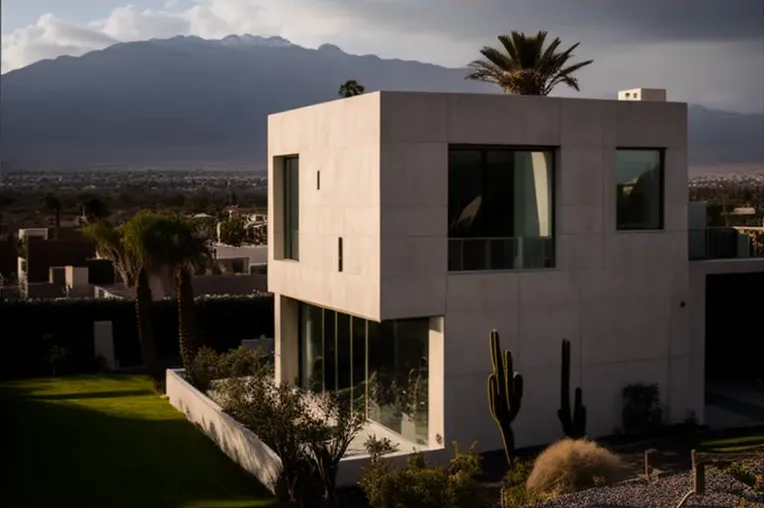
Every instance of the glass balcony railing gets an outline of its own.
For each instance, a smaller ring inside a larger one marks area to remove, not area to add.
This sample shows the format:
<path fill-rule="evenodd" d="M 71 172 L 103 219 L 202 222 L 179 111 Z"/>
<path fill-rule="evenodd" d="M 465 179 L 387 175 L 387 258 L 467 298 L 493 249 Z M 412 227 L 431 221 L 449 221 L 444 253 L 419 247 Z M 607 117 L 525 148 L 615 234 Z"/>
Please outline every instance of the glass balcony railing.
<path fill-rule="evenodd" d="M 700 229 L 690 229 L 688 241 L 689 260 L 737 259 L 742 258 L 764 258 L 764 228 L 744 227 L 713 227 Z"/>
<path fill-rule="evenodd" d="M 555 264 L 554 245 L 554 237 L 507 237 L 505 238 L 449 238 L 449 246 L 448 259 L 449 271 L 455 272 L 466 271 L 493 270 L 534 269 L 553 268 Z"/>

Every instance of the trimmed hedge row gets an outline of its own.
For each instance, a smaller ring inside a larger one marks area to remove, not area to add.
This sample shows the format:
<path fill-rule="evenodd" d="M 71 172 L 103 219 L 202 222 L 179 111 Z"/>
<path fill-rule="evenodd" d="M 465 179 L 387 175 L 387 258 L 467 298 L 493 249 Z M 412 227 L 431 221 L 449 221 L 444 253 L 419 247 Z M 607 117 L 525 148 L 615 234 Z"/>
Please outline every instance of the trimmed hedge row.
<path fill-rule="evenodd" d="M 107 299 L 58 299 L 54 300 L 21 300 L 0 303 L 0 379 L 50 375 L 50 352 L 53 345 L 67 349 L 71 355 L 70 372 L 90 372 L 98 368 L 94 359 L 93 323 L 97 321 L 112 321 L 115 355 L 120 367 L 130 367 L 141 365 L 141 357 L 134 302 L 129 300 Z M 252 339 L 265 335 L 272 338 L 274 331 L 273 296 L 268 295 L 251 297 L 226 297 L 196 298 L 197 333 L 202 343 L 220 352 L 237 347 L 243 339 Z M 158 354 L 161 359 L 171 363 L 179 357 L 177 301 L 168 299 L 153 303 L 153 321 Z"/>

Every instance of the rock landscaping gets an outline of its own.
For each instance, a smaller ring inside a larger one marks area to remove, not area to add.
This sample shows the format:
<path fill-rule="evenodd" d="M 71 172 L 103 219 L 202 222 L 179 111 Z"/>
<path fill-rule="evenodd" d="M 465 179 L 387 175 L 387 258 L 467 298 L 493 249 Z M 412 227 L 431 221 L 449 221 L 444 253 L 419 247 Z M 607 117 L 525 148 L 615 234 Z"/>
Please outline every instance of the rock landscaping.
<path fill-rule="evenodd" d="M 663 477 L 649 482 L 643 478 L 626 481 L 609 486 L 594 488 L 559 497 L 555 500 L 535 505 L 539 508 L 552 508 L 563 507 L 567 508 L 584 507 L 613 508 L 664 508 L 677 506 L 683 498 L 693 488 L 693 480 L 691 472 L 686 472 Z M 690 495 L 685 504 L 684 508 L 701 507 L 754 507 L 764 503 L 764 489 L 755 490 L 754 486 L 749 485 L 737 478 L 730 468 L 719 465 L 708 469 L 706 475 L 706 495 Z M 764 474 L 764 452 L 760 457 L 741 462 L 742 468 L 753 476 Z"/>

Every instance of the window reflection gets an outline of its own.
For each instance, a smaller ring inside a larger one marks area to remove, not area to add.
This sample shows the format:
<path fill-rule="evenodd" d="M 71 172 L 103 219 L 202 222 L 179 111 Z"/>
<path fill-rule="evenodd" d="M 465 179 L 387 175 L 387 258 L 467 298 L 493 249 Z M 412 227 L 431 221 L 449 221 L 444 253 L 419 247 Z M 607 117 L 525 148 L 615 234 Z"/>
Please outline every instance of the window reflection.
<path fill-rule="evenodd" d="M 459 147 L 449 148 L 449 271 L 500 270 L 520 268 L 546 268 L 554 266 L 553 211 L 554 167 L 552 151 L 520 150 L 503 147 L 487 148 Z"/>
<path fill-rule="evenodd" d="M 663 151 L 659 150 L 619 149 L 616 155 L 616 199 L 617 229 L 624 230 L 662 229 L 663 225 Z"/>
<path fill-rule="evenodd" d="M 351 394 L 356 407 L 366 412 L 368 418 L 402 435 L 404 439 L 426 445 L 428 441 L 428 360 L 429 318 L 374 322 L 302 303 L 300 309 L 300 377 L 302 386 L 315 391 L 330 390 L 344 390 Z"/>

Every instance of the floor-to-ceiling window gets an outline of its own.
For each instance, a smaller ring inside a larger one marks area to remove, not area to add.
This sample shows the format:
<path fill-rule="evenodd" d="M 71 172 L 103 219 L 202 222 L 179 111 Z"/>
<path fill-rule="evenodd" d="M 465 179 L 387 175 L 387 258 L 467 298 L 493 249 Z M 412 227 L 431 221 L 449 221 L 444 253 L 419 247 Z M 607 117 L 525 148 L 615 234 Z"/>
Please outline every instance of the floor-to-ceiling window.
<path fill-rule="evenodd" d="M 421 444 L 428 444 L 428 364 L 429 318 L 375 322 L 307 304 L 300 303 L 300 382 L 303 387 L 316 391 L 329 390 L 349 393 L 356 408 L 367 413 L 368 418 L 400 434 L 407 440 Z"/>
<path fill-rule="evenodd" d="M 554 199 L 554 151 L 541 149 L 522 149 L 511 147 L 450 146 L 449 151 L 449 271 L 497 270 L 553 267 L 555 262 L 553 229 Z"/>

